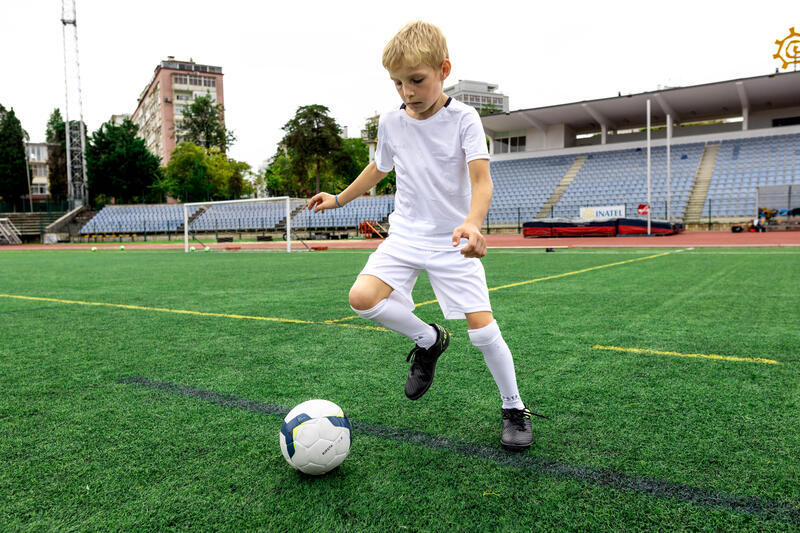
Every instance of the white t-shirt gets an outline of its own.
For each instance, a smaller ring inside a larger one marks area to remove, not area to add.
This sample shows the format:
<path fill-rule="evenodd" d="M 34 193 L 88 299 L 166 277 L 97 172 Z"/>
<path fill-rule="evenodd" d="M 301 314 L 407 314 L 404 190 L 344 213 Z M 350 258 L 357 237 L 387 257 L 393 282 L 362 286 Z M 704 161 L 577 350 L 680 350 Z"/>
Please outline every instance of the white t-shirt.
<path fill-rule="evenodd" d="M 461 224 L 469 213 L 471 190 L 467 163 L 476 159 L 489 159 L 484 131 L 477 110 L 450 97 L 446 104 L 432 116 L 424 120 L 418 120 L 409 116 L 403 106 L 380 116 L 378 131 L 378 141 L 375 157 L 377 168 L 382 172 L 388 172 L 395 168 L 397 177 L 394 213 L 389 216 L 390 234 L 429 249 L 438 250 L 453 250 L 451 239 L 453 230 Z"/>

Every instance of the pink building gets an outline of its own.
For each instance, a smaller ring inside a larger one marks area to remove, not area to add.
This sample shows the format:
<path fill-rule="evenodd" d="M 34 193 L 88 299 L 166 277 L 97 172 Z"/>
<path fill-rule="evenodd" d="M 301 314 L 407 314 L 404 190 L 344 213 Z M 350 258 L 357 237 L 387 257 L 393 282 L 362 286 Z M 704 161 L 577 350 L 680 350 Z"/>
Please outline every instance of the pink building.
<path fill-rule="evenodd" d="M 183 110 L 191 104 L 199 96 L 209 96 L 219 104 L 224 105 L 223 94 L 223 76 L 221 67 L 197 64 L 191 58 L 188 62 L 175 60 L 173 56 L 168 56 L 167 60 L 161 62 L 156 68 L 152 79 L 139 97 L 137 107 L 131 118 L 133 122 L 139 126 L 139 134 L 145 141 L 147 148 L 161 159 L 162 166 L 167 164 L 176 145 L 182 140 L 175 128 L 176 123 L 181 119 Z"/>

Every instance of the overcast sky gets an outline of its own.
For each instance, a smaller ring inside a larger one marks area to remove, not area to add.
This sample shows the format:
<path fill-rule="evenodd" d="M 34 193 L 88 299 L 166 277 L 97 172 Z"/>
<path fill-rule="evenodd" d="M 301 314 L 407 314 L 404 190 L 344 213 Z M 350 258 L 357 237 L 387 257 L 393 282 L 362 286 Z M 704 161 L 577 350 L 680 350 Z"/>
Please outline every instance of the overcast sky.
<path fill-rule="evenodd" d="M 448 2 L 407 0 L 403 2 L 308 0 L 299 1 L 113 0 L 76 0 L 84 112 L 90 133 L 115 114 L 134 112 L 139 94 L 151 80 L 155 67 L 169 55 L 223 68 L 226 122 L 239 138 L 228 154 L 257 168 L 274 153 L 284 126 L 300 105 L 323 104 L 351 136 L 358 136 L 368 116 L 399 104 L 399 99 L 380 62 L 382 48 L 395 31 L 410 20 L 423 19 L 441 26 L 447 38 L 453 69 L 447 84 L 466 78 L 499 84 L 499 90 L 510 97 L 511 110 L 600 98 L 678 85 L 682 86 L 767 74 L 782 66 L 772 56 L 777 50 L 774 40 L 784 38 L 792 26 L 800 28 L 799 0 L 736 3 L 728 1 L 518 1 Z M 61 0 L 2 1 L 0 5 L 0 49 L 2 53 L 0 104 L 14 109 L 33 141 L 43 141 L 46 122 L 54 107 L 65 107 Z"/>

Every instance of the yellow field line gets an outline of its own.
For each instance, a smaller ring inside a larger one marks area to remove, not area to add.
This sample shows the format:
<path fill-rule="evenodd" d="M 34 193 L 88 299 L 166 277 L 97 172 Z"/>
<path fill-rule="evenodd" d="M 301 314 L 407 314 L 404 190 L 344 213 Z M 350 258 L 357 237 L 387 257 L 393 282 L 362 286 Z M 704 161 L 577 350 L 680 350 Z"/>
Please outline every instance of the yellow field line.
<path fill-rule="evenodd" d="M 332 325 L 341 322 L 345 321 L 360 318 L 356 315 L 352 315 L 337 319 L 333 319 L 324 321 L 325 324 L 330 324 Z"/>
<path fill-rule="evenodd" d="M 110 303 L 100 302 L 91 302 L 41 297 L 26 296 L 6 294 L 0 294 L 0 297 L 14 299 L 51 302 L 77 305 L 106 307 L 146 311 L 153 311 L 197 316 L 273 322 L 316 325 L 335 325 L 341 327 L 382 331 L 388 331 L 383 328 L 372 326 L 359 326 L 347 324 L 332 324 L 324 322 L 309 321 L 296 319 L 269 317 L 204 312 L 187 310 L 152 307 Z"/>
<path fill-rule="evenodd" d="M 782 363 L 771 359 L 758 358 L 725 356 L 714 354 L 700 354 L 682 353 L 670 351 L 664 351 L 635 348 L 630 348 L 611 346 L 595 345 L 591 348 L 602 350 L 609 350 L 627 352 L 641 354 L 651 354 L 684 357 L 709 359 L 740 362 L 746 362 L 777 365 Z"/>
<path fill-rule="evenodd" d="M 98 306 L 135 310 L 152 311 L 199 316 L 288 323 L 318 325 L 327 325 L 357 329 L 381 331 L 388 331 L 384 328 L 373 326 L 364 326 L 340 323 L 350 320 L 360 318 L 356 315 L 348 316 L 343 318 L 327 320 L 319 322 L 295 319 L 212 313 L 183 310 L 98 302 L 90 302 L 39 297 L 4 294 L 0 294 L 0 297 L 37 301 L 43 301 L 77 305 Z M 578 270 L 490 288 L 489 291 L 493 291 L 554 279 L 566 277 L 592 271 L 635 262 L 660 257 L 674 252 L 668 251 L 661 253 L 587 268 Z M 438 300 L 434 299 L 428 301 L 417 303 L 415 307 L 436 303 Z"/>
<path fill-rule="evenodd" d="M 570 272 L 543 277 L 525 281 L 513 283 L 496 287 L 490 288 L 489 291 L 494 291 L 548 280 L 561 278 L 588 272 L 636 262 L 664 256 L 675 252 L 672 251 L 668 251 L 660 253 L 642 257 L 591 267 L 586 268 Z"/>
<path fill-rule="evenodd" d="M 674 253 L 674 251 L 669 251 L 642 257 L 595 266 L 573 271 L 534 279 L 493 287 L 488 289 L 490 292 L 544 281 L 566 277 L 588 272 L 612 267 L 659 257 Z M 358 316 L 355 315 L 342 318 L 325 321 L 325 323 L 332 324 L 358 318 Z M 437 298 L 415 304 L 415 308 L 426 305 L 432 304 L 438 302 Z"/>

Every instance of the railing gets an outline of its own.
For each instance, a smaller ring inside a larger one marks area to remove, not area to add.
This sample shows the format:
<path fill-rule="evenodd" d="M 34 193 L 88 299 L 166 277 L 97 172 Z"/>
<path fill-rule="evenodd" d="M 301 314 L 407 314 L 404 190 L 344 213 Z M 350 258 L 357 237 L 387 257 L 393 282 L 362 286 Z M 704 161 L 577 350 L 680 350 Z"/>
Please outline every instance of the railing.
<path fill-rule="evenodd" d="M 9 218 L 0 218 L 0 236 L 9 244 L 21 244 L 21 234 L 20 232 Z"/>

